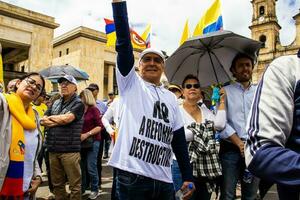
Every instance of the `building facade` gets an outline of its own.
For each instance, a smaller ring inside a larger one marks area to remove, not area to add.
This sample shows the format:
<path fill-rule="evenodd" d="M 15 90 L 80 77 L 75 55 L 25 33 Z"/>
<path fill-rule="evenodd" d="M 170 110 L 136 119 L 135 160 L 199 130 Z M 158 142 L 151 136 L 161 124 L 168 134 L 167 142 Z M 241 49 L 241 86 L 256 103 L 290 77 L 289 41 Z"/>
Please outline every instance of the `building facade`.
<path fill-rule="evenodd" d="M 296 36 L 294 40 L 290 45 L 284 46 L 281 45 L 279 37 L 279 31 L 281 27 L 278 22 L 276 14 L 276 0 L 253 0 L 251 1 L 253 8 L 252 23 L 250 27 L 252 38 L 259 41 L 263 42 L 263 47 L 260 49 L 257 66 L 255 68 L 253 74 L 253 81 L 256 82 L 260 79 L 262 74 L 265 70 L 269 63 L 279 56 L 287 55 L 296 54 L 300 48 L 300 13 L 296 14 L 293 18 L 295 20 L 296 32 Z"/>
<path fill-rule="evenodd" d="M 6 3 L 0 1 L 0 40 L 2 47 L 2 51 L 4 70 L 4 81 L 6 85 L 9 80 L 22 76 L 25 72 L 37 71 L 51 65 L 52 61 L 52 50 L 53 52 L 52 42 L 55 28 L 59 26 L 55 21 L 53 17 L 48 16 L 32 11 L 28 10 Z"/>

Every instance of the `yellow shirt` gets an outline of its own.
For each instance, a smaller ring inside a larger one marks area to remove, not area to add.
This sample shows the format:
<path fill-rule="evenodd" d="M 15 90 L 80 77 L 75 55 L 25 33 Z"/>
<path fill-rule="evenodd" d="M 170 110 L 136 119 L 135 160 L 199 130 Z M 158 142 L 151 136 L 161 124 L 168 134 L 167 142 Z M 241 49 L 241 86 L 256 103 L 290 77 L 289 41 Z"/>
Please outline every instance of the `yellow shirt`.
<path fill-rule="evenodd" d="M 33 109 L 37 111 L 39 115 L 39 118 L 41 118 L 45 115 L 44 114 L 48 108 L 47 108 L 46 104 L 42 103 L 38 106 L 33 104 L 32 103 Z M 45 127 L 41 126 L 40 125 L 42 133 L 42 137 L 44 138 L 44 128 Z"/>

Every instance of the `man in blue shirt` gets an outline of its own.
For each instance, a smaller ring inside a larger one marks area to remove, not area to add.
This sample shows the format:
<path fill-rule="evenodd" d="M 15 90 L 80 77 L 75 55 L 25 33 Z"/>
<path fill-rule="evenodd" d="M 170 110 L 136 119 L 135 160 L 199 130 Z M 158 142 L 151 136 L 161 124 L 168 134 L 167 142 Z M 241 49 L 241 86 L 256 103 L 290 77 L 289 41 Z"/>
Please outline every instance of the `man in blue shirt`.
<path fill-rule="evenodd" d="M 236 82 L 223 88 L 226 90 L 226 105 L 227 121 L 225 129 L 221 133 L 221 142 L 220 157 L 222 166 L 223 180 L 221 188 L 221 200 L 230 200 L 234 199 L 236 191 L 236 187 L 238 180 L 242 177 L 245 170 L 244 147 L 244 143 L 247 138 L 246 125 L 248 114 L 250 112 L 251 104 L 255 94 L 256 86 L 251 83 L 252 72 L 254 64 L 252 59 L 246 55 L 242 54 L 238 54 L 233 61 L 230 70 L 235 78 Z M 258 179 L 253 177 L 251 183 L 247 183 L 241 180 L 242 194 L 242 199 L 255 199 L 258 187 Z"/>
<path fill-rule="evenodd" d="M 98 84 L 92 83 L 86 88 L 89 89 L 91 91 L 96 101 L 96 105 L 102 116 L 105 113 L 107 109 L 107 106 L 101 101 L 97 99 L 97 97 L 99 93 L 99 86 L 97 85 Z"/>

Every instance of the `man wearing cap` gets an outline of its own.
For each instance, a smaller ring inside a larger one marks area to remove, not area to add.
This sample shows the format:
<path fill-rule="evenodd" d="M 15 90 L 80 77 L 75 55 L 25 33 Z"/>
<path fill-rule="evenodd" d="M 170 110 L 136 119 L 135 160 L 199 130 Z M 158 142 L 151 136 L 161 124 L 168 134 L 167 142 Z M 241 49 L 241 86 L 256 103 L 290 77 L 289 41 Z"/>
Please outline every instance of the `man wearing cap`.
<path fill-rule="evenodd" d="M 180 86 L 176 84 L 171 84 L 168 86 L 168 90 L 175 94 L 177 98 L 181 98 L 182 96 L 182 90 Z"/>
<path fill-rule="evenodd" d="M 130 34 L 127 15 L 126 3 L 119 0 L 113 0 L 113 12 L 117 38 L 116 49 L 118 53 L 117 60 L 117 80 L 119 92 L 119 134 L 111 156 L 109 162 L 110 165 L 116 168 L 117 177 L 116 182 L 116 191 L 117 199 L 151 199 L 170 200 L 174 198 L 174 191 L 171 171 L 172 149 L 178 160 L 184 182 L 182 188 L 187 193 L 184 193 L 184 199 L 190 198 L 194 190 L 194 186 L 192 180 L 192 172 L 189 160 L 183 125 L 183 122 L 175 96 L 160 83 L 160 79 L 164 69 L 164 56 L 160 51 L 153 49 L 146 49 L 140 54 L 139 65 L 139 75 L 135 72 L 133 50 L 130 39 Z"/>
<path fill-rule="evenodd" d="M 80 138 L 83 122 L 84 106 L 80 99 L 76 93 L 77 89 L 77 83 L 74 77 L 70 75 L 66 75 L 58 79 L 58 81 L 60 88 L 61 98 L 55 101 L 51 107 L 46 111 L 45 115 L 41 120 L 41 124 L 47 128 L 46 133 L 46 146 L 49 152 L 50 168 L 55 197 L 56 200 L 63 200 L 68 199 L 77 200 L 81 199 L 81 181 L 80 158 L 80 145 L 81 143 Z M 68 198 L 65 188 L 67 180 L 68 180 L 71 193 Z"/>

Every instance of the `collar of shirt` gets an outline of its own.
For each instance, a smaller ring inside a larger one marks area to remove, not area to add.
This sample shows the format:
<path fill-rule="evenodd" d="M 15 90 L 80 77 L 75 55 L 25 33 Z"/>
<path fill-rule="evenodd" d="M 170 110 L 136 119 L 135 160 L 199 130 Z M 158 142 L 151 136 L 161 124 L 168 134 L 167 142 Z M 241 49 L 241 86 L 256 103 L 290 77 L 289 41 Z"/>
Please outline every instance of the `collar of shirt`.
<path fill-rule="evenodd" d="M 163 93 L 163 89 L 165 89 L 164 85 L 161 83 L 159 84 L 161 85 L 158 85 L 148 82 L 143 79 L 142 79 L 146 86 L 149 87 L 154 87 L 161 90 Z"/>
<path fill-rule="evenodd" d="M 245 89 L 243 85 L 242 84 L 238 82 L 233 82 L 235 83 L 231 84 L 238 88 L 243 90 L 247 90 L 251 89 L 254 85 L 251 81 L 249 85 L 246 89 Z"/>

